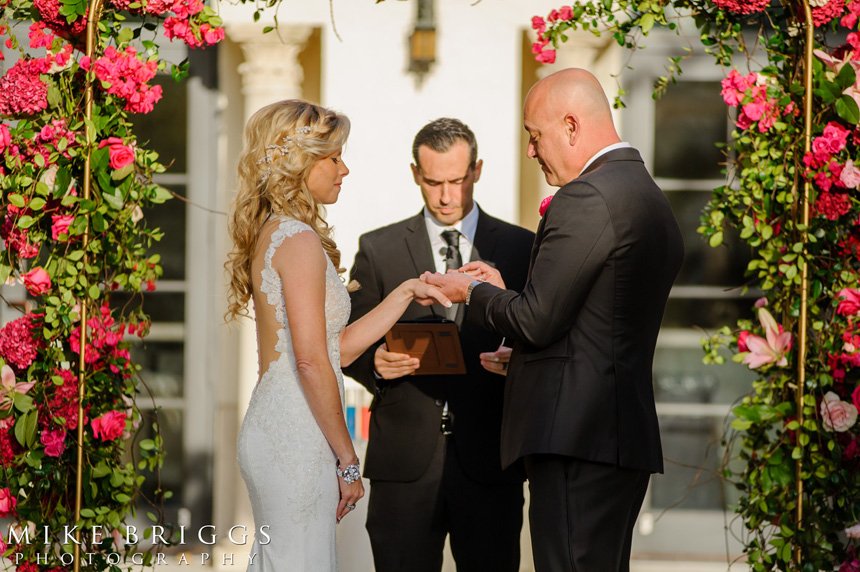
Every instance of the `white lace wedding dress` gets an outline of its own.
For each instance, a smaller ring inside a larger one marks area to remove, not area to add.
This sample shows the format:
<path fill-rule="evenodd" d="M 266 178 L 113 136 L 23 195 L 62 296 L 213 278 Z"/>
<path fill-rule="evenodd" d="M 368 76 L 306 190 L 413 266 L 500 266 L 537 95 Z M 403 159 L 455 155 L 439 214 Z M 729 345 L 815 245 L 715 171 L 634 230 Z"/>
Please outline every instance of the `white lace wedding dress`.
<path fill-rule="evenodd" d="M 278 357 L 264 370 L 254 390 L 239 434 L 238 445 L 239 465 L 251 499 L 256 532 L 248 570 L 258 572 L 294 571 L 299 572 L 327 572 L 336 570 L 335 533 L 339 488 L 335 472 L 336 458 L 311 412 L 298 377 L 285 308 L 280 278 L 272 266 L 272 257 L 285 240 L 299 232 L 313 230 L 308 225 L 283 216 L 265 253 L 261 289 L 270 307 L 256 309 L 259 320 L 260 311 L 273 312 L 278 326 L 276 351 Z M 340 365 L 339 337 L 350 315 L 350 301 L 346 289 L 327 256 L 325 313 L 328 351 L 343 400 L 343 381 Z"/>

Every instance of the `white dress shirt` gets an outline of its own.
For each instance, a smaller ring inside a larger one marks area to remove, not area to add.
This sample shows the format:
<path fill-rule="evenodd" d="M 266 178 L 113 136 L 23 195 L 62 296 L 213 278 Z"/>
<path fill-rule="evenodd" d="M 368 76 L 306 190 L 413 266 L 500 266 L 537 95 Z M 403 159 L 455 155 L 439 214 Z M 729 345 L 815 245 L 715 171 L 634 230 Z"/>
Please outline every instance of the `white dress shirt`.
<path fill-rule="evenodd" d="M 472 208 L 463 219 L 452 225 L 444 225 L 435 219 L 425 205 L 424 212 L 424 218 L 437 272 L 445 274 L 446 270 L 446 256 L 447 244 L 442 237 L 441 233 L 446 230 L 458 230 L 459 234 L 459 250 L 464 264 L 470 260 L 479 218 L 477 205 L 473 204 Z"/>

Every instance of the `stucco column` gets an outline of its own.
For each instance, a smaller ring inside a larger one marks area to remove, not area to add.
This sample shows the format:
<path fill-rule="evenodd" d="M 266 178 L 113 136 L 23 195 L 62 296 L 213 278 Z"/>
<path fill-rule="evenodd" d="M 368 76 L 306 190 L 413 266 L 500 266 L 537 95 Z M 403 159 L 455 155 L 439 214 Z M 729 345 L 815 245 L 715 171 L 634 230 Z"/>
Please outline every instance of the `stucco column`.
<path fill-rule="evenodd" d="M 279 100 L 302 97 L 302 83 L 304 79 L 304 73 L 298 57 L 312 31 L 310 26 L 284 26 L 264 35 L 260 24 L 243 24 L 229 27 L 227 31 L 228 37 L 240 46 L 245 59 L 237 68 L 241 76 L 245 116 L 246 120 L 259 108 Z"/>

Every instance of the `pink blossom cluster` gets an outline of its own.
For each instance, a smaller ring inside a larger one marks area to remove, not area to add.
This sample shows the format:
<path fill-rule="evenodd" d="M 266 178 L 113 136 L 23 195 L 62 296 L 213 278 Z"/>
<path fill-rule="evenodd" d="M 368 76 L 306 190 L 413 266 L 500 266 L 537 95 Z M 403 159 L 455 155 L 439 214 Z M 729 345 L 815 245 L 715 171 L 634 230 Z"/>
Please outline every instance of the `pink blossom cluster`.
<path fill-rule="evenodd" d="M 178 38 L 184 41 L 189 47 L 198 48 L 216 44 L 225 38 L 224 28 L 212 26 L 208 23 L 204 23 L 194 27 L 191 20 L 187 20 L 176 17 L 168 17 L 164 23 L 165 34 L 170 40 Z"/>
<path fill-rule="evenodd" d="M 860 169 L 850 158 L 843 165 L 836 156 L 846 149 L 852 132 L 837 122 L 831 121 L 825 127 L 821 135 L 813 139 L 811 151 L 804 156 L 803 163 L 807 168 L 805 175 L 813 180 L 817 188 L 821 190 L 814 206 L 816 214 L 834 221 L 850 212 L 853 206 L 846 190 L 860 188 Z"/>
<path fill-rule="evenodd" d="M 10 116 L 33 115 L 47 108 L 47 86 L 40 78 L 41 69 L 39 60 L 27 59 L 19 59 L 0 79 L 0 114 Z"/>
<path fill-rule="evenodd" d="M 70 24 L 64 15 L 60 14 L 61 0 L 34 0 L 33 4 L 38 11 L 42 21 L 52 30 L 61 36 L 66 38 L 79 36 L 85 31 L 87 19 L 86 16 L 80 17 Z"/>
<path fill-rule="evenodd" d="M 29 238 L 29 230 L 18 227 L 17 224 L 19 217 L 27 213 L 27 209 L 20 209 L 9 203 L 3 221 L 0 225 L 0 236 L 4 241 L 7 249 L 16 253 L 22 258 L 28 259 L 36 257 L 39 253 L 39 243 L 33 244 Z"/>
<path fill-rule="evenodd" d="M 858 17 L 860 17 L 860 0 L 849 0 L 846 6 L 847 13 L 840 19 L 840 25 L 847 28 L 855 28 L 858 22 Z"/>
<path fill-rule="evenodd" d="M 772 0 L 713 0 L 713 3 L 722 10 L 732 12 L 738 14 L 747 15 L 764 11 L 770 4 Z"/>
<path fill-rule="evenodd" d="M 42 429 L 56 430 L 60 429 L 70 431 L 76 430 L 78 423 L 78 378 L 71 370 L 57 368 L 53 373 L 62 379 L 62 384 L 58 386 L 52 380 L 46 381 L 44 390 L 46 397 L 45 401 L 39 405 L 39 422 Z M 86 423 L 89 406 L 84 407 L 84 422 Z"/>
<path fill-rule="evenodd" d="M 45 23 L 41 21 L 31 23 L 28 35 L 30 43 L 30 47 L 35 49 L 40 48 L 50 48 L 55 38 L 55 36 L 51 33 L 46 33 L 45 30 L 49 29 Z"/>
<path fill-rule="evenodd" d="M 745 76 L 740 74 L 737 70 L 733 70 L 722 81 L 722 87 L 721 94 L 726 104 L 740 109 L 736 124 L 739 129 L 747 129 L 756 123 L 759 132 L 766 133 L 782 115 L 795 115 L 798 111 L 793 103 L 789 103 L 785 108 L 781 109 L 777 100 L 768 95 L 767 80 L 764 75 L 753 72 Z"/>
<path fill-rule="evenodd" d="M 550 40 L 547 30 L 547 23 L 552 24 L 561 21 L 567 21 L 573 19 L 573 11 L 571 6 L 566 5 L 557 10 L 555 8 L 550 12 L 546 20 L 542 17 L 538 16 L 533 17 L 531 22 L 532 28 L 537 32 L 537 41 L 532 44 L 532 52 L 538 62 L 548 64 L 554 63 L 556 58 L 556 50 L 548 47 Z"/>
<path fill-rule="evenodd" d="M 12 434 L 12 429 L 15 419 L 11 416 L 4 419 L 0 420 L 0 467 L 9 468 L 14 462 L 15 457 L 20 451 L 20 446 Z"/>
<path fill-rule="evenodd" d="M 36 316 L 32 314 L 27 314 L 9 322 L 0 329 L 0 356 L 18 371 L 26 370 L 34 361 L 43 345 L 41 338 L 37 337 L 36 333 L 39 329 Z"/>
<path fill-rule="evenodd" d="M 110 307 L 105 304 L 100 307 L 98 315 L 87 319 L 88 330 L 87 343 L 85 350 L 85 361 L 89 364 L 100 363 L 107 366 L 111 372 L 117 374 L 122 373 L 123 377 L 130 377 L 130 355 L 127 348 L 119 347 L 126 330 L 126 325 L 116 322 L 111 313 Z M 70 346 L 73 352 L 80 353 L 80 325 L 70 334 Z"/>
<path fill-rule="evenodd" d="M 112 46 L 108 46 L 105 50 L 104 55 L 91 64 L 96 76 L 106 88 L 107 92 L 121 98 L 126 101 L 125 110 L 137 113 L 150 113 L 162 96 L 162 88 L 158 85 L 152 86 L 147 83 L 156 76 L 158 65 L 156 60 L 143 61 L 139 58 L 134 47 L 128 47 L 121 51 Z M 81 66 L 85 69 L 89 69 L 90 63 L 85 56 L 81 61 Z"/>
<path fill-rule="evenodd" d="M 822 6 L 812 6 L 812 17 L 814 26 L 819 27 L 828 23 L 836 18 L 840 17 L 844 13 L 845 7 L 845 0 L 830 0 Z"/>

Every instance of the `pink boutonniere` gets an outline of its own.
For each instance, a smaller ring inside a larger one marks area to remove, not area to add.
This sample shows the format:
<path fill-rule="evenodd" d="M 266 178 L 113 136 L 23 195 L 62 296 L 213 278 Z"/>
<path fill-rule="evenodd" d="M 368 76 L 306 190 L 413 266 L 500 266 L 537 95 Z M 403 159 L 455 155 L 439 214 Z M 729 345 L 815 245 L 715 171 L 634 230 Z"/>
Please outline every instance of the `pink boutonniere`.
<path fill-rule="evenodd" d="M 541 202 L 539 208 L 539 216 L 543 217 L 549 205 L 554 197 L 554 195 L 551 195 L 544 198 Z"/>

